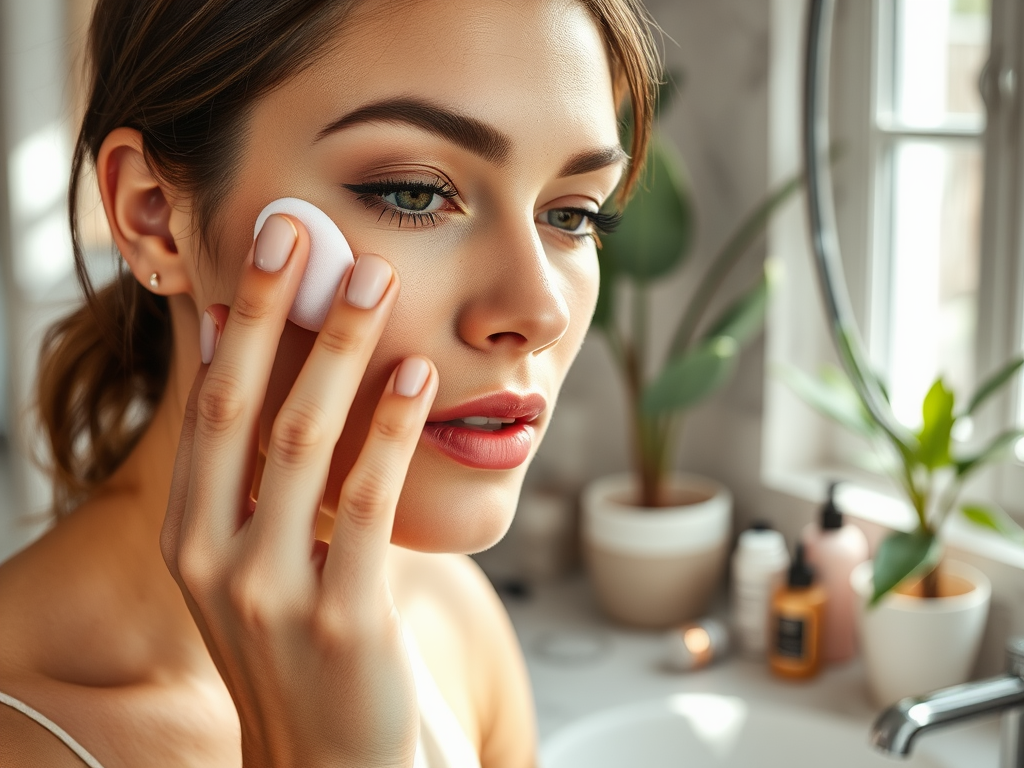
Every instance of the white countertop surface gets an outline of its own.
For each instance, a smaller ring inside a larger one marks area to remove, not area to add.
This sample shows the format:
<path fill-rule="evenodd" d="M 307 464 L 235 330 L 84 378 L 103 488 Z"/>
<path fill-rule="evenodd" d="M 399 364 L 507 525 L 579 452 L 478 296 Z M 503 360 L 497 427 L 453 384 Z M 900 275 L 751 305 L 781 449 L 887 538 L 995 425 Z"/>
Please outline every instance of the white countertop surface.
<path fill-rule="evenodd" d="M 714 693 L 739 696 L 754 704 L 783 705 L 840 717 L 863 727 L 866 743 L 870 726 L 878 711 L 869 702 L 859 661 L 827 669 L 815 679 L 804 682 L 781 681 L 770 674 L 766 663 L 731 656 L 705 669 L 687 673 L 672 671 L 666 664 L 666 633 L 624 629 L 610 623 L 601 613 L 586 578 L 576 576 L 563 581 L 533 586 L 525 597 L 506 592 L 502 595 L 524 650 L 536 701 L 539 731 L 542 742 L 562 726 L 589 714 L 622 704 L 687 692 Z M 945 763 L 966 768 L 998 768 L 998 717 L 990 717 L 921 736 L 913 751 L 941 755 Z"/>

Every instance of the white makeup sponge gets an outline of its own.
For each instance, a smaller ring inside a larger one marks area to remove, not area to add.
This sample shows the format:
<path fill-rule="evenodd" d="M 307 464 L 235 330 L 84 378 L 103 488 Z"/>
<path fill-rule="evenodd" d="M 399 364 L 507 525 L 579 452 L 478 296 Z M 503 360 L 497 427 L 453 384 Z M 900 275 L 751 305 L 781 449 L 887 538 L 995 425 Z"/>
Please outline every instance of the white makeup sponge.
<path fill-rule="evenodd" d="M 310 252 L 307 267 L 302 279 L 288 319 L 297 325 L 312 331 L 320 331 L 335 293 L 348 267 L 354 263 L 352 251 L 341 231 L 329 216 L 311 203 L 295 198 L 280 198 L 267 205 L 257 217 L 254 233 L 255 240 L 269 215 L 275 214 L 288 214 L 300 220 L 308 230 L 310 241 Z"/>

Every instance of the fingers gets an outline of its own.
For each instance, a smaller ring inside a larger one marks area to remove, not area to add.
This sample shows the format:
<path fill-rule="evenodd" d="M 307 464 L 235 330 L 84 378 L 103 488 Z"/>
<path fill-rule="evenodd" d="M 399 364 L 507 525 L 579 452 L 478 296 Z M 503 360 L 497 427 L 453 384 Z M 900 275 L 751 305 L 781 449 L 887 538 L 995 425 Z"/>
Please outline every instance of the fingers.
<path fill-rule="evenodd" d="M 308 259 L 309 241 L 305 228 L 289 217 L 277 215 L 268 218 L 243 266 L 230 313 L 221 327 L 216 352 L 197 397 L 189 492 L 190 501 L 183 514 L 180 529 L 181 545 L 192 543 L 201 552 L 220 551 L 236 532 L 240 512 L 248 497 L 256 429 L 281 333 Z"/>
<path fill-rule="evenodd" d="M 344 277 L 324 324 L 290 392 L 276 416 L 270 437 L 257 510 L 248 535 L 253 547 L 279 563 L 298 563 L 308 567 L 314 521 L 321 501 L 333 451 L 340 436 L 362 378 L 399 293 L 398 281 L 387 261 L 374 255 L 363 255 Z"/>
<path fill-rule="evenodd" d="M 410 462 L 437 391 L 438 377 L 436 369 L 429 360 L 418 356 L 405 359 L 394 372 L 376 409 L 367 439 L 357 460 L 342 486 L 331 543 L 324 567 L 322 582 L 327 606 L 351 606 L 352 598 L 375 598 L 384 568 L 396 508 Z"/>

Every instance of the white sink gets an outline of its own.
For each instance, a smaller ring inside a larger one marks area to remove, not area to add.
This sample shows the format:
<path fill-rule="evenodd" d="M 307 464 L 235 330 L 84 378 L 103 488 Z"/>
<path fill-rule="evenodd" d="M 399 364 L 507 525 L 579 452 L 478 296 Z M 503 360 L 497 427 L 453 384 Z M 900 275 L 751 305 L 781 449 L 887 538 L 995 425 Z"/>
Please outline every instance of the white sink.
<path fill-rule="evenodd" d="M 761 702 L 751 703 L 739 697 L 697 693 L 682 693 L 654 700 L 638 702 L 597 713 L 567 725 L 544 741 L 541 751 L 541 768 L 823 768 L 949 768 L 956 764 L 919 747 L 909 760 L 895 760 L 875 752 L 867 743 L 867 727 L 838 717 Z"/>

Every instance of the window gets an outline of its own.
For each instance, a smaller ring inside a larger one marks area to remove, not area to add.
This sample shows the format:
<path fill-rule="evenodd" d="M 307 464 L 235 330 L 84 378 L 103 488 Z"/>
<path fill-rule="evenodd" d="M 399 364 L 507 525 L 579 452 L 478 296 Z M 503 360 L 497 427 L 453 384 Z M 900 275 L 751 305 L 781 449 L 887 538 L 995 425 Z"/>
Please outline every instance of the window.
<path fill-rule="evenodd" d="M 879 3 L 877 27 L 876 92 L 872 142 L 875 146 L 873 190 L 876 210 L 873 297 L 874 327 L 881 330 L 870 337 L 875 356 L 887 373 L 896 416 L 911 426 L 920 418 L 919 405 L 930 384 L 940 372 L 960 396 L 969 396 L 977 383 L 975 374 L 985 112 L 978 85 L 988 55 L 990 19 L 987 0 L 889 0 Z"/>
<path fill-rule="evenodd" d="M 963 403 L 981 379 L 1019 351 L 1024 329 L 1024 247 L 1019 230 L 1024 174 L 1017 158 L 1022 136 L 1016 73 L 1020 70 L 1020 8 L 1010 0 L 838 0 L 834 27 L 830 94 L 832 138 L 843 151 L 833 170 L 840 243 L 855 315 L 874 365 L 887 377 L 897 418 L 912 426 L 920 420 L 919 403 L 935 376 L 941 373 Z M 775 487 L 802 495 L 819 494 L 821 475 L 859 473 L 869 459 L 862 444 L 812 413 L 771 374 L 766 382 L 765 480 Z M 797 210 L 776 220 L 770 238 L 770 255 L 782 263 L 786 279 L 769 317 L 768 359 L 812 371 L 835 357 L 824 331 L 824 318 L 806 239 L 806 215 Z M 773 55 L 770 162 L 775 180 L 800 167 L 799 125 L 806 3 L 799 0 L 773 1 L 773 33 L 779 52 Z M 1017 462 L 981 478 L 968 492 L 989 496 L 1024 522 L 1024 463 Z M 1024 420 L 1024 387 L 1019 386 L 983 410 L 968 439 L 980 440 Z"/>

